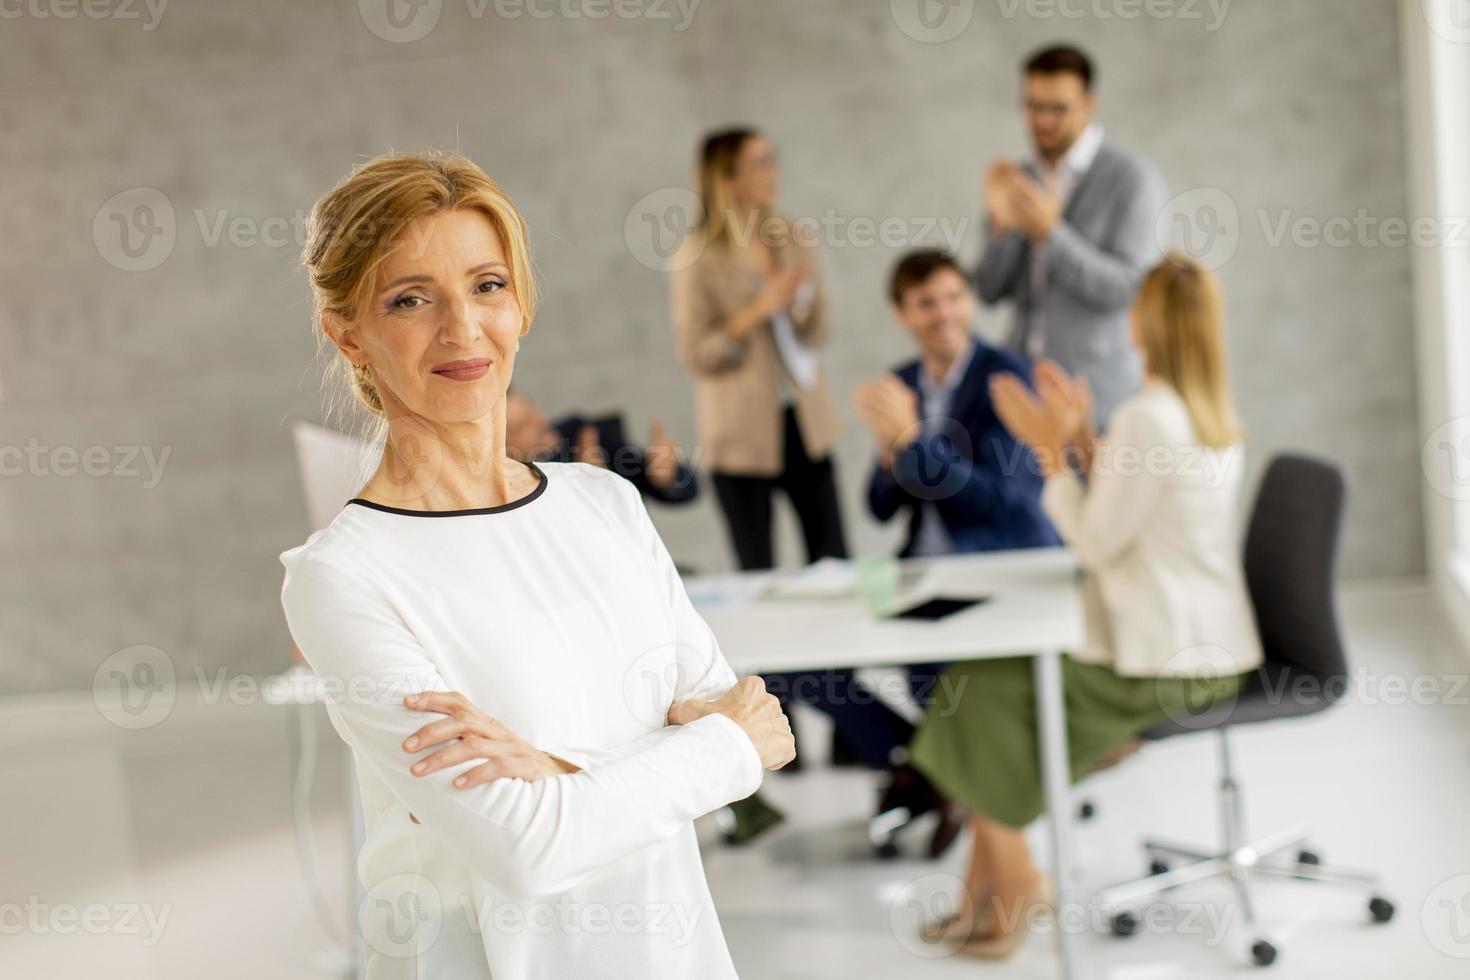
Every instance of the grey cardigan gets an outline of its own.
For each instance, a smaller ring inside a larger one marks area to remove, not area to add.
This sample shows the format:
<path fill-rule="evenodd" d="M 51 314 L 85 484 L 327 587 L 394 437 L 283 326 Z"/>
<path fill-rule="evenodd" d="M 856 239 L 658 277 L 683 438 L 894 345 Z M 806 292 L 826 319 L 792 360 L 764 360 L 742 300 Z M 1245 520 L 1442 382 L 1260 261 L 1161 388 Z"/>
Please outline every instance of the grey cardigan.
<path fill-rule="evenodd" d="M 1156 168 L 1145 159 L 1106 141 L 1076 186 L 1045 249 L 1045 287 L 1038 296 L 1032 284 L 1032 243 L 1019 231 L 987 238 L 975 275 L 976 290 L 986 305 L 1014 299 L 1015 321 L 1009 344 L 1022 351 L 1035 314 L 1039 312 L 1044 354 L 1071 373 L 1086 375 L 1094 393 L 1099 428 L 1105 423 L 1115 406 L 1138 388 L 1141 377 L 1140 359 L 1130 343 L 1129 310 L 1142 276 L 1162 257 L 1155 226 L 1168 200 L 1165 185 Z M 1026 164 L 1026 173 L 1039 180 L 1035 164 Z"/>

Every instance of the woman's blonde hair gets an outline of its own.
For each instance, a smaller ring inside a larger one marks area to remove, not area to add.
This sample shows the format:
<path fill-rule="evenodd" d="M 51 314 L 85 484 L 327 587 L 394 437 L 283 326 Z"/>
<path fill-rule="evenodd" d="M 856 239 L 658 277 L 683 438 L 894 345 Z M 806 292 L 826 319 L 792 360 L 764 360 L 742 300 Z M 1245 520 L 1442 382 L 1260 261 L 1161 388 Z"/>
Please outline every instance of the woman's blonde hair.
<path fill-rule="evenodd" d="M 522 335 L 529 331 L 538 303 L 527 229 L 522 215 L 501 187 L 474 162 L 463 156 L 430 151 L 416 154 L 387 153 L 360 165 L 315 204 L 308 219 L 302 261 L 308 271 L 314 297 L 314 323 L 320 326 L 324 314 L 331 314 L 350 324 L 363 310 L 375 287 L 378 269 L 393 251 L 407 243 L 394 240 L 409 224 L 420 218 L 463 209 L 477 210 L 486 215 L 498 233 L 510 267 L 511 285 L 523 315 Z M 354 368 L 344 356 L 336 355 L 330 369 L 340 373 L 356 399 L 374 418 L 381 419 L 385 410 L 369 371 Z M 318 330 L 319 345 L 326 342 Z"/>
<path fill-rule="evenodd" d="M 696 167 L 702 210 L 697 230 L 705 247 L 728 248 L 736 243 L 735 229 L 742 219 L 732 185 L 740 154 L 748 141 L 759 136 L 759 131 L 742 127 L 710 133 L 703 141 Z M 744 216 L 745 220 L 754 220 L 753 230 L 758 234 L 769 231 L 784 232 L 784 226 L 773 228 L 771 223 L 781 223 L 782 219 L 763 207 L 754 214 Z"/>
<path fill-rule="evenodd" d="M 1146 275 L 1135 302 L 1139 341 L 1151 373 L 1173 386 L 1186 405 L 1201 445 L 1225 448 L 1244 437 L 1229 389 L 1224 335 L 1226 311 L 1218 277 L 1188 256 L 1172 253 Z"/>

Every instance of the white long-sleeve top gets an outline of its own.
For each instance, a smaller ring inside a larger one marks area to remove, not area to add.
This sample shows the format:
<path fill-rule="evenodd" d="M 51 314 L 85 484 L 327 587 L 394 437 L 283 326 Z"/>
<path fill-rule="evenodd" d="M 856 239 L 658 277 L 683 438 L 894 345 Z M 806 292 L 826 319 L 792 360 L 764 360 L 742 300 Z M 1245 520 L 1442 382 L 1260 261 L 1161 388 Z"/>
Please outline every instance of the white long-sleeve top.
<path fill-rule="evenodd" d="M 1262 655 L 1244 579 L 1236 533 L 1236 512 L 1245 466 L 1241 445 L 1217 448 L 1201 446 L 1184 400 L 1166 383 L 1150 378 L 1135 395 L 1117 407 L 1095 451 L 1093 467 L 1085 484 L 1070 472 L 1051 476 L 1043 489 L 1042 507 L 1088 573 L 1084 589 L 1088 642 L 1077 658 L 1109 664 L 1121 676 L 1218 676 L 1245 672 L 1261 664 Z"/>
<path fill-rule="evenodd" d="M 717 697 L 737 680 L 692 604 L 634 486 L 618 475 L 584 464 L 542 463 L 536 491 L 499 508 L 429 513 L 353 501 L 326 527 L 280 557 L 287 570 L 282 599 L 292 636 L 329 691 L 329 718 L 353 751 L 367 832 L 357 866 L 368 896 L 358 914 L 369 949 L 368 977 L 521 980 L 525 978 L 730 978 L 736 976 L 704 876 L 692 820 L 755 791 L 764 774 L 756 748 L 738 725 L 719 714 L 680 727 L 664 725 L 673 700 Z M 458 692 L 527 741 L 580 766 L 583 771 L 530 782 L 504 779 L 462 790 L 450 784 L 471 762 L 417 778 L 408 767 L 431 750 L 407 753 L 402 742 L 424 724 L 444 716 L 404 708 L 405 694 L 430 690 Z"/>

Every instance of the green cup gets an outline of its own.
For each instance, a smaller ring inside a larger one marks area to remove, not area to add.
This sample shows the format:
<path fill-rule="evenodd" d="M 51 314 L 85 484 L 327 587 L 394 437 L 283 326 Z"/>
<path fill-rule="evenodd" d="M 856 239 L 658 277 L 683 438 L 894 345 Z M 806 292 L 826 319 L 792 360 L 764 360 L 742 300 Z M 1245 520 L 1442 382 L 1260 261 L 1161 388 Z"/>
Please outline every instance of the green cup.
<path fill-rule="evenodd" d="M 898 561 L 893 558 L 864 558 L 857 562 L 858 589 L 870 614 L 879 619 L 886 618 L 892 614 L 892 605 L 900 581 L 900 569 Z"/>

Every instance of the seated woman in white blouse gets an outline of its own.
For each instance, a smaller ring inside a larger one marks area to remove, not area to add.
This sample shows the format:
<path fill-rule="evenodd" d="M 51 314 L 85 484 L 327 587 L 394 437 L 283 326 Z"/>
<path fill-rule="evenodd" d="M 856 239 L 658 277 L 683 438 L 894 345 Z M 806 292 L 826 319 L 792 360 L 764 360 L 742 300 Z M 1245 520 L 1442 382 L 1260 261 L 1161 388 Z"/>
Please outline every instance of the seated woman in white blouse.
<path fill-rule="evenodd" d="M 1217 278 L 1185 256 L 1171 256 L 1146 276 L 1133 308 L 1133 342 L 1144 358 L 1145 380 L 1139 392 L 1117 407 L 1102 438 L 1093 431 L 1091 398 L 1085 380 L 1069 378 L 1055 363 L 1044 362 L 1036 369 L 1036 395 L 1014 375 L 992 379 L 993 404 L 1007 428 L 1031 447 L 1044 473 L 1043 508 L 1085 572 L 1087 644 L 1063 660 L 1071 772 L 1077 779 L 1124 753 L 1142 731 L 1168 718 L 1180 719 L 1238 691 L 1242 674 L 1260 665 L 1261 653 L 1239 559 L 1235 520 L 1243 467 L 1241 435 L 1229 389 L 1224 336 L 1224 306 Z M 931 710 L 911 746 L 912 760 L 942 792 L 971 810 L 974 845 L 959 914 L 925 932 L 975 957 L 1001 958 L 1013 954 L 1028 931 L 1029 917 L 1047 904 L 1046 888 L 1027 851 L 1024 829 L 1042 810 L 1031 668 L 1024 658 L 955 665 L 965 697 L 943 714 Z"/>
<path fill-rule="evenodd" d="M 692 820 L 757 790 L 763 770 L 790 762 L 795 749 L 785 717 L 755 677 L 738 682 L 687 595 L 633 485 L 616 474 L 580 463 L 531 465 L 506 456 L 506 393 L 519 344 L 533 322 L 536 295 L 523 218 L 498 186 L 467 158 L 390 154 L 359 167 L 315 205 L 305 254 L 320 324 L 359 401 L 381 421 L 386 439 L 379 469 L 332 523 L 284 555 L 283 603 L 293 638 L 332 692 L 328 714 L 354 754 L 368 835 L 357 865 L 368 897 L 360 911 L 372 978 L 735 977 L 703 873 Z"/>

